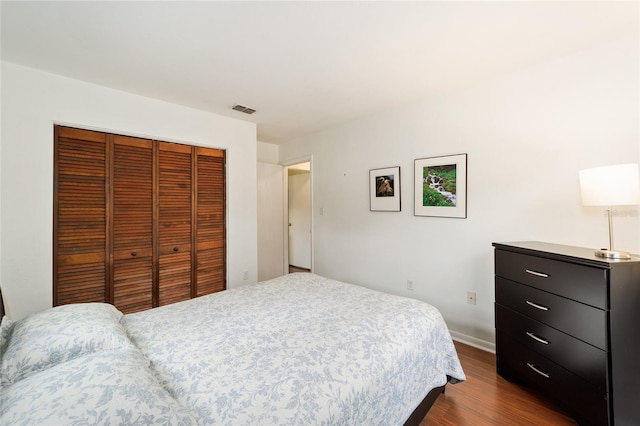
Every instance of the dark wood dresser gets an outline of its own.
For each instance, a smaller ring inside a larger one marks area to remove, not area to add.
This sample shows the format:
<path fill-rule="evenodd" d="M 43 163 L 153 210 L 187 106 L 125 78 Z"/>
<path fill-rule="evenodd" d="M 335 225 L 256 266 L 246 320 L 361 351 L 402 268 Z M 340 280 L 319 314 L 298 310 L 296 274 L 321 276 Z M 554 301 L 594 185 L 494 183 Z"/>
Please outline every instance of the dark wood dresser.
<path fill-rule="evenodd" d="M 505 378 L 519 381 L 536 389 L 556 402 L 581 424 L 606 425 L 640 425 L 640 257 L 635 256 L 630 260 L 610 260 L 595 256 L 592 249 L 537 242 L 514 242 L 510 243 L 493 243 L 495 250 L 495 315 L 497 372 Z"/>

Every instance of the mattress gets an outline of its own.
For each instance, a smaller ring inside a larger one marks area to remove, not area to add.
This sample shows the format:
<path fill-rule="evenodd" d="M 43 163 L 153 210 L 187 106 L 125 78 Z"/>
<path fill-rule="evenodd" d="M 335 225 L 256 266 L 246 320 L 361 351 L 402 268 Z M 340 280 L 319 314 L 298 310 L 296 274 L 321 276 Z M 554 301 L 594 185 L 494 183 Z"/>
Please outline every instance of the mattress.
<path fill-rule="evenodd" d="M 402 425 L 431 388 L 466 379 L 441 312 L 425 302 L 375 291 L 307 273 L 298 273 L 138 313 L 125 315 L 122 322 L 130 339 L 150 361 L 150 366 L 161 386 L 202 424 L 245 425 L 337 424 L 344 425 Z"/>

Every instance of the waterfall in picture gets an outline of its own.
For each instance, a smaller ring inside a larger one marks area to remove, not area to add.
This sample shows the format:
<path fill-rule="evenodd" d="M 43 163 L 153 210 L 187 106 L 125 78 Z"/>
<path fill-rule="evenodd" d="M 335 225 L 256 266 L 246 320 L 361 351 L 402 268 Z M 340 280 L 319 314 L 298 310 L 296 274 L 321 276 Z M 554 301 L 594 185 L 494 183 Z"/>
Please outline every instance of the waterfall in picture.
<path fill-rule="evenodd" d="M 423 172 L 423 206 L 456 207 L 457 203 L 456 184 L 457 173 L 456 164 L 447 164 L 434 166 L 424 167 Z"/>

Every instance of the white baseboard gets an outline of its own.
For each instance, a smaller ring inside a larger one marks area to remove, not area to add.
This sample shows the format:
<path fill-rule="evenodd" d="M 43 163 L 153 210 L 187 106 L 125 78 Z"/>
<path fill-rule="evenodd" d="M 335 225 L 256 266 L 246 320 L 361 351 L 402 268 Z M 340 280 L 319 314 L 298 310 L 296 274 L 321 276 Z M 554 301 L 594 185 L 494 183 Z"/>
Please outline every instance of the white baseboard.
<path fill-rule="evenodd" d="M 454 340 L 476 348 L 492 353 L 495 353 L 495 343 L 490 342 L 483 340 L 470 336 L 454 331 L 450 330 L 450 333 L 453 339 Z"/>

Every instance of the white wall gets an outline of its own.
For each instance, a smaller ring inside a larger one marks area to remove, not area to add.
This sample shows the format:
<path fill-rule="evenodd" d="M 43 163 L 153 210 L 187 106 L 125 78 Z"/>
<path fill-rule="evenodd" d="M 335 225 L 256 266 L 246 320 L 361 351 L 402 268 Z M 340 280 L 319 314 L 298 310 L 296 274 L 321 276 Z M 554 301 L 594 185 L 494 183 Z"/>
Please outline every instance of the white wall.
<path fill-rule="evenodd" d="M 257 141 L 257 160 L 258 162 L 274 164 L 278 164 L 279 158 L 279 146 L 274 144 L 261 142 Z"/>
<path fill-rule="evenodd" d="M 1 82 L 2 92 L 0 206 L 0 283 L 12 317 L 17 318 L 50 307 L 52 303 L 53 125 L 56 123 L 223 149 L 227 149 L 227 276 L 229 288 L 257 280 L 257 251 L 256 128 L 255 124 L 227 118 L 202 111 L 138 96 L 8 63 L 2 61 Z M 242 279 L 246 270 L 249 279 Z"/>
<path fill-rule="evenodd" d="M 280 147 L 281 162 L 311 154 L 314 159 L 314 265 L 316 273 L 380 290 L 426 300 L 441 310 L 454 336 L 491 349 L 494 337 L 493 241 L 536 240 L 598 248 L 607 244 L 607 219 L 601 209 L 581 206 L 578 178 L 580 168 L 640 161 L 638 38 L 628 38 L 484 83 L 480 86 L 434 96 L 424 100 L 296 140 Z M 413 216 L 414 159 L 468 152 L 468 219 Z M 369 212 L 368 170 L 393 166 L 401 166 L 402 212 Z M 616 247 L 640 253 L 640 227 L 637 207 L 623 209 L 615 219 Z M 477 291 L 477 305 L 466 304 L 466 291 Z M 413 280 L 414 291 L 407 290 L 406 280 Z"/>

